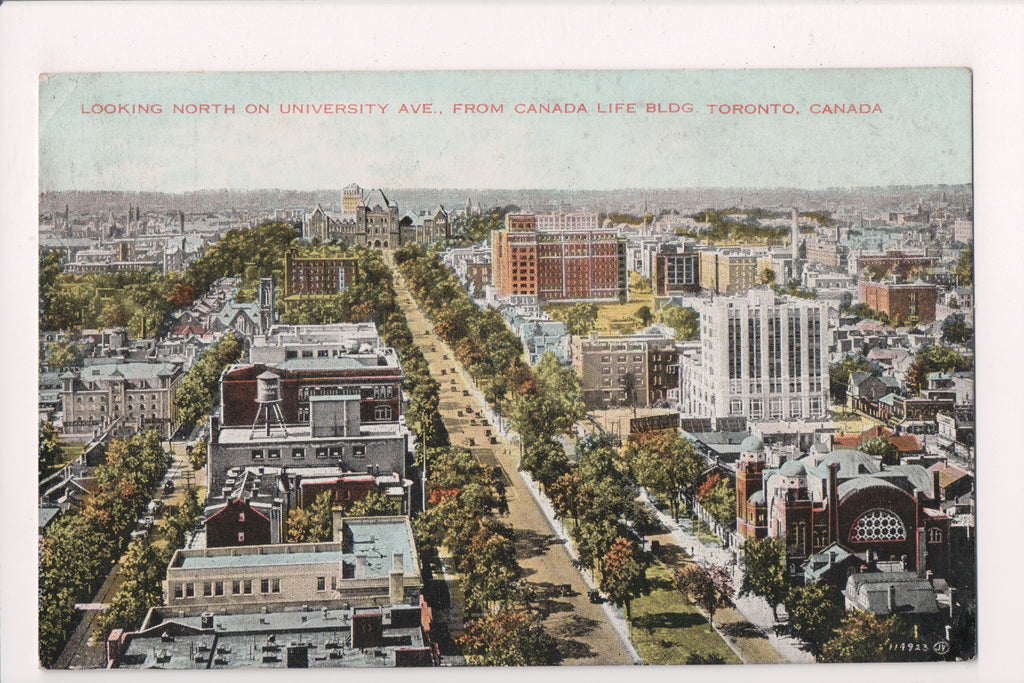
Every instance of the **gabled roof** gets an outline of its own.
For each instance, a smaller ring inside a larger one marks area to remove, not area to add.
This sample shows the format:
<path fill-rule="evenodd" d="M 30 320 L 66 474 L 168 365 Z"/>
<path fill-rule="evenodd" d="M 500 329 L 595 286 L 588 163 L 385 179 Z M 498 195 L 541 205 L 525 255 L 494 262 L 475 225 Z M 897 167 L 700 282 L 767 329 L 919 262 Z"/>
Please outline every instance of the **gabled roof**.
<path fill-rule="evenodd" d="M 938 472 L 940 487 L 945 488 L 953 483 L 966 478 L 973 479 L 972 475 L 968 472 L 957 467 L 944 463 L 936 463 L 929 469 L 933 472 Z"/>
<path fill-rule="evenodd" d="M 911 572 L 868 572 L 853 574 L 847 580 L 845 594 L 860 607 L 879 615 L 898 614 L 936 614 L 939 610 L 935 589 L 930 581 Z M 894 606 L 891 611 L 888 606 L 890 587 L 894 593 Z"/>
<path fill-rule="evenodd" d="M 384 194 L 381 189 L 374 189 L 364 196 L 362 200 L 362 205 L 370 209 L 373 209 L 378 206 L 384 209 L 389 209 L 392 207 L 392 203 Z"/>

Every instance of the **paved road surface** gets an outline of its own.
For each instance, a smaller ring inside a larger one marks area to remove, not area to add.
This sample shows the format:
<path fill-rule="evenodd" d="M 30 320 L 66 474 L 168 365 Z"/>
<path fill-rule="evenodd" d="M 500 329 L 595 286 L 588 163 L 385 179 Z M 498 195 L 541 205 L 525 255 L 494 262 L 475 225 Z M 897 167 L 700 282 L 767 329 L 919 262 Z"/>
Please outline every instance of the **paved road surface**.
<path fill-rule="evenodd" d="M 631 659 L 599 606 L 590 603 L 587 597 L 587 587 L 563 546 L 554 535 L 546 519 L 515 470 L 518 460 L 484 416 L 449 349 L 433 332 L 432 326 L 414 301 L 405 282 L 388 253 L 386 259 L 394 274 L 398 304 L 405 313 L 413 335 L 423 352 L 433 375 L 441 384 L 440 411 L 453 445 L 467 446 L 483 464 L 501 467 L 506 481 L 509 511 L 506 521 L 514 527 L 518 559 L 546 614 L 544 625 L 560 641 L 565 664 L 632 664 Z M 569 583 L 574 595 L 567 597 L 557 595 L 556 587 Z"/>

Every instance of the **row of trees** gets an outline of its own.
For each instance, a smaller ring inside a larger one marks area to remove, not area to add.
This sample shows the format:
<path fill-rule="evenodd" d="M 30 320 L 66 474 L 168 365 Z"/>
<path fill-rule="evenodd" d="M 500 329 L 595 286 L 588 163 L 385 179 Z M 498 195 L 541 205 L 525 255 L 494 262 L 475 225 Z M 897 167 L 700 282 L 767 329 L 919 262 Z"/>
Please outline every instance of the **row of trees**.
<path fill-rule="evenodd" d="M 586 416 L 577 375 L 546 353 L 532 370 L 521 360 L 522 346 L 497 312 L 479 310 L 451 274 L 436 257 L 416 248 L 404 248 L 395 255 L 417 299 L 433 319 L 437 333 L 454 347 L 457 357 L 482 382 L 487 400 L 507 414 L 522 443 L 521 469 L 528 472 L 548 492 L 559 516 L 573 518 L 572 532 L 581 564 L 599 574 L 602 588 L 613 601 L 629 610 L 631 600 L 647 591 L 645 557 L 622 524 L 635 514 L 634 492 L 617 463 L 619 452 L 603 438 L 583 438 L 577 445 L 578 462 L 570 463 L 560 439 L 575 433 L 575 424 Z M 506 540 L 508 555 L 502 553 L 503 524 L 482 521 L 482 510 L 491 510 L 495 503 L 490 487 L 466 485 L 481 478 L 469 476 L 465 466 L 459 470 L 463 483 L 446 481 L 434 466 L 430 481 L 447 483 L 452 491 L 416 521 L 427 542 L 441 543 L 427 532 L 445 533 L 443 541 L 455 559 L 465 550 L 492 563 L 478 580 L 476 558 L 458 559 L 471 565 L 458 569 L 467 593 L 467 605 L 509 609 L 522 599 L 510 536 Z M 569 317 L 573 333 L 584 334 L 596 319 L 596 306 L 579 304 Z M 476 651 L 467 646 L 467 655 Z"/>
<path fill-rule="evenodd" d="M 430 462 L 429 476 L 430 508 L 415 519 L 414 528 L 422 557 L 436 559 L 439 548 L 445 548 L 459 577 L 459 585 L 469 619 L 458 643 L 470 664 L 486 666 L 551 664 L 557 660 L 555 642 L 528 608 L 530 594 L 522 580 L 523 571 L 516 558 L 513 529 L 493 516 L 496 510 L 504 509 L 504 487 L 497 472 L 482 465 L 465 448 L 430 448 L 426 455 Z"/>
<path fill-rule="evenodd" d="M 416 299 L 432 320 L 436 333 L 451 347 L 457 358 L 481 386 L 488 402 L 500 409 L 505 407 L 510 394 L 525 391 L 533 379 L 533 373 L 522 357 L 523 348 L 519 339 L 508 327 L 500 313 L 495 310 L 482 310 L 473 303 L 450 270 L 445 267 L 435 253 L 426 253 L 419 245 L 406 245 L 396 251 L 394 256 Z"/>
<path fill-rule="evenodd" d="M 205 350 L 179 384 L 174 399 L 179 424 L 189 431 L 210 413 L 215 402 L 215 393 L 217 389 L 219 377 L 226 366 L 237 361 L 242 354 L 242 343 L 232 334 L 227 334 L 215 344 Z"/>
<path fill-rule="evenodd" d="M 43 666 L 51 667 L 63 648 L 75 616 L 74 603 L 90 598 L 122 550 L 129 532 L 153 494 L 166 468 L 166 455 L 157 432 L 151 430 L 127 440 L 113 439 L 107 448 L 105 462 L 93 469 L 93 491 L 80 510 L 63 514 L 47 529 L 42 540 L 39 563 L 39 637 L 40 659 Z"/>
<path fill-rule="evenodd" d="M 150 608 L 162 604 L 162 581 L 173 552 L 184 544 L 187 535 L 194 527 L 202 511 L 195 490 L 189 489 L 180 505 L 167 511 L 162 533 L 167 545 L 157 547 L 149 535 L 131 541 L 119 567 L 120 588 L 111 600 L 108 608 L 98 620 L 97 628 L 101 641 L 114 629 L 132 629 L 138 626 Z"/>

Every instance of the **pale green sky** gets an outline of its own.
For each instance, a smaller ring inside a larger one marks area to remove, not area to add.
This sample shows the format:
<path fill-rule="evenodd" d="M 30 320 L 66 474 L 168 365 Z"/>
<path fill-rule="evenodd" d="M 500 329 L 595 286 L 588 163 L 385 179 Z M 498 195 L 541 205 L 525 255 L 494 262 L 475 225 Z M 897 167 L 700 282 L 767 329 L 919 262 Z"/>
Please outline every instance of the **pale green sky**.
<path fill-rule="evenodd" d="M 971 182 L 971 73 L 962 69 L 879 69 L 875 70 L 434 72 L 59 74 L 40 79 L 40 178 L 42 190 L 81 189 L 179 191 L 207 188 L 319 189 L 357 182 L 362 186 L 597 189 L 723 186 L 812 188 L 900 184 L 965 183 Z M 281 115 L 280 104 L 388 104 L 385 114 Z M 711 114 L 707 105 L 720 104 L 791 104 L 799 114 Z M 584 103 L 588 114 L 516 114 L 515 104 Z M 94 105 L 162 104 L 162 114 L 82 114 Z M 812 104 L 879 104 L 881 114 L 812 114 Z M 173 114 L 173 104 L 234 104 L 236 114 Z M 504 113 L 483 115 L 455 114 L 455 103 L 504 104 Z M 645 103 L 693 104 L 693 113 L 646 114 Z M 400 115 L 399 105 L 428 102 L 440 113 Z M 598 113 L 612 102 L 637 102 L 637 114 Z M 245 104 L 269 104 L 270 114 L 245 114 Z"/>

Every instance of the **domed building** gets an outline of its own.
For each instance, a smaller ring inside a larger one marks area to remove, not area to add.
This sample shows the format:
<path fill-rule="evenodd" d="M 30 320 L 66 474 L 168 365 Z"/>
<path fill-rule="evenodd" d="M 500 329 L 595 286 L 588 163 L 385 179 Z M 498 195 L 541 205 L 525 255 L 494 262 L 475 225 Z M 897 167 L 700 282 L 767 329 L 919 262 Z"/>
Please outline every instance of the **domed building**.
<path fill-rule="evenodd" d="M 835 544 L 855 554 L 871 550 L 876 558 L 894 560 L 906 558 L 908 568 L 919 571 L 932 570 L 936 576 L 946 576 L 949 563 L 949 530 L 951 518 L 941 511 L 941 490 L 936 475 L 919 465 L 885 466 L 878 457 L 852 450 L 839 450 L 785 461 L 777 468 L 767 467 L 763 444 L 753 437 L 744 442 L 736 477 L 737 499 L 737 532 L 743 541 L 768 537 L 785 539 L 788 569 L 791 574 L 798 574 L 809 556 Z"/>

